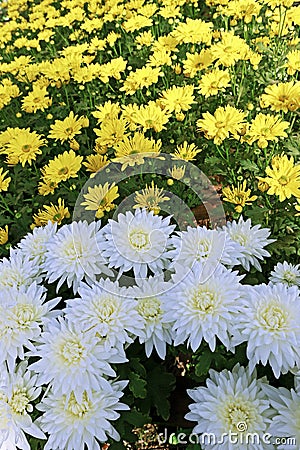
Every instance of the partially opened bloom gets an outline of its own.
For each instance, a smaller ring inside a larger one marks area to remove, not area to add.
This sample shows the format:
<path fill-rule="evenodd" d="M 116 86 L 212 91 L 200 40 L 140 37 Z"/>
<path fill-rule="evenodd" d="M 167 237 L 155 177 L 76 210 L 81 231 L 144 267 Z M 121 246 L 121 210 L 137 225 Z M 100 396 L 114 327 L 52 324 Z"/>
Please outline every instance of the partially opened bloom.
<path fill-rule="evenodd" d="M 97 246 L 97 241 L 99 234 L 100 222 L 92 222 L 89 224 L 85 221 L 80 221 L 65 225 L 49 240 L 46 247 L 47 249 L 45 262 L 43 265 L 44 269 L 47 273 L 47 278 L 50 283 L 58 280 L 57 291 L 66 280 L 68 287 L 73 287 L 74 292 L 77 292 L 80 281 L 85 279 L 92 282 L 96 280 L 96 275 L 103 273 L 107 275 L 111 275 L 111 273 L 105 265 Z"/>
<path fill-rule="evenodd" d="M 41 388 L 36 386 L 36 380 L 37 376 L 27 369 L 27 362 L 23 361 L 12 372 L 8 372 L 4 364 L 1 368 L 0 383 L 0 448 L 4 450 L 14 450 L 17 448 L 24 450 L 30 450 L 30 446 L 27 440 L 25 433 L 40 439 L 46 439 L 46 437 L 37 425 L 33 423 L 30 415 L 34 409 L 32 402 L 41 394 Z"/>
<path fill-rule="evenodd" d="M 250 441 L 249 434 L 254 433 L 262 437 L 267 432 L 272 412 L 267 396 L 262 389 L 267 383 L 266 378 L 257 379 L 255 371 L 251 376 L 249 369 L 236 364 L 231 372 L 226 369 L 219 373 L 214 370 L 209 370 L 210 376 L 206 381 L 206 385 L 187 391 L 194 402 L 189 405 L 190 411 L 185 415 L 186 419 L 197 422 L 192 432 L 200 435 L 201 448 L 217 450 L 232 450 L 239 448 L 250 450 L 272 449 L 274 447 L 269 443 L 264 443 L 263 439 Z"/>
<path fill-rule="evenodd" d="M 110 185 L 107 181 L 104 185 L 100 184 L 92 187 L 88 187 L 88 193 L 83 195 L 86 200 L 80 204 L 86 208 L 84 209 L 91 211 L 95 211 L 95 217 L 99 219 L 103 217 L 105 213 L 110 211 L 117 206 L 112 202 L 119 197 L 118 190 L 118 186 L 115 186 L 115 182 Z"/>
<path fill-rule="evenodd" d="M 172 324 L 172 334 L 175 346 L 186 342 L 195 352 L 200 346 L 203 339 L 208 343 L 211 351 L 215 351 L 217 338 L 229 349 L 231 346 L 231 337 L 233 330 L 234 323 L 239 315 L 239 311 L 240 287 L 239 282 L 242 277 L 237 276 L 237 272 L 231 272 L 221 265 L 216 266 L 212 272 L 211 266 L 204 266 L 200 263 L 195 263 L 187 274 L 184 268 L 176 267 L 177 271 L 172 277 L 172 282 L 174 287 L 167 291 L 164 297 L 164 307 L 166 311 L 164 317 L 164 321 Z"/>
<path fill-rule="evenodd" d="M 113 347 L 117 347 L 126 343 L 132 343 L 135 337 L 140 334 L 143 326 L 143 322 L 137 310 L 137 303 L 125 287 L 120 287 L 118 283 L 102 279 L 98 283 L 94 283 L 91 287 L 83 283 L 79 286 L 79 292 L 80 298 L 67 300 L 66 317 L 72 321 L 81 323 L 83 330 L 88 330 L 93 331 L 95 335 L 101 342 Z"/>
<path fill-rule="evenodd" d="M 142 192 L 136 191 L 136 195 L 134 199 L 136 203 L 133 207 L 133 209 L 144 208 L 148 211 L 153 211 L 157 215 L 160 211 L 160 204 L 166 201 L 168 201 L 171 199 L 169 197 L 163 196 L 163 188 L 160 189 L 155 185 L 153 180 L 150 187 L 146 183 L 146 188 L 141 191 Z"/>
<path fill-rule="evenodd" d="M 35 264 L 27 255 L 23 253 L 21 249 L 15 249 L 11 248 L 9 258 L 3 258 L 0 262 L 0 288 L 5 287 L 13 287 L 17 288 L 21 286 L 28 286 L 35 281 L 41 281 L 40 272 L 40 267 Z"/>
<path fill-rule="evenodd" d="M 257 200 L 257 195 L 251 196 L 251 190 L 246 188 L 246 180 L 244 180 L 242 184 L 240 183 L 237 184 L 237 187 L 231 186 L 224 187 L 222 190 L 223 197 L 223 201 L 225 201 L 235 204 L 235 211 L 241 213 L 243 209 L 246 205 L 251 205 L 253 201 Z"/>
<path fill-rule="evenodd" d="M 282 283 L 291 286 L 295 285 L 300 287 L 300 265 L 298 264 L 296 265 L 290 264 L 285 261 L 282 263 L 277 263 L 270 275 L 270 280 L 273 284 Z"/>
<path fill-rule="evenodd" d="M 34 261 L 36 265 L 40 266 L 45 260 L 46 245 L 50 238 L 56 233 L 57 227 L 57 222 L 53 223 L 49 220 L 48 225 L 34 228 L 32 232 L 27 234 L 19 243 L 18 246 L 21 250 L 24 256 L 28 258 L 30 261 Z"/>
<path fill-rule="evenodd" d="M 46 317 L 52 316 L 50 310 L 54 308 L 58 303 L 61 298 L 56 298 L 50 301 L 45 302 L 46 296 L 46 289 L 38 285 L 34 282 L 29 287 L 21 286 L 18 289 L 13 287 L 0 288 L 1 301 L 0 310 L 0 363 L 6 361 L 11 371 L 17 358 L 24 359 L 24 349 L 28 348 L 34 350 L 33 342 L 41 335 L 41 326 L 44 322 Z"/>
<path fill-rule="evenodd" d="M 267 228 L 261 228 L 261 225 L 252 226 L 251 219 L 244 220 L 241 216 L 238 222 L 235 221 L 229 222 L 222 228 L 231 239 L 241 245 L 241 251 L 242 255 L 237 256 L 240 263 L 246 270 L 250 271 L 250 265 L 253 265 L 257 270 L 262 271 L 259 260 L 263 260 L 265 257 L 269 257 L 270 253 L 263 248 L 274 241 L 274 239 L 267 239 L 270 235 L 270 230 Z"/>
<path fill-rule="evenodd" d="M 283 445 L 278 445 L 278 449 L 297 449 L 300 441 L 300 428 L 299 424 L 300 410 L 300 392 L 293 389 L 289 390 L 284 387 L 275 388 L 274 386 L 264 385 L 263 390 L 268 397 L 271 405 L 275 410 L 276 412 L 272 419 L 271 425 L 268 432 L 273 436 L 286 438 L 281 441 Z"/>
<path fill-rule="evenodd" d="M 101 230 L 101 235 L 98 244 L 103 256 L 108 260 L 109 266 L 119 270 L 119 275 L 132 269 L 136 278 L 146 278 L 148 270 L 155 274 L 160 273 L 169 266 L 170 262 L 168 258 L 167 251 L 169 247 L 169 237 L 176 226 L 170 225 L 170 216 L 164 219 L 145 210 L 136 209 L 134 216 L 129 210 L 124 214 L 118 214 L 118 221 L 112 220 Z"/>
<path fill-rule="evenodd" d="M 155 348 L 160 358 L 164 359 L 166 354 L 166 344 L 172 344 L 171 327 L 169 322 L 164 319 L 164 314 L 167 312 L 163 300 L 163 294 L 169 290 L 172 286 L 172 284 L 163 281 L 163 276 L 157 276 L 142 280 L 137 280 L 137 286 L 130 288 L 130 294 L 135 297 L 138 303 L 137 306 L 137 310 L 143 320 L 143 327 L 142 332 L 139 338 L 140 343 L 144 343 L 146 355 L 149 359 L 154 347 Z"/>
<path fill-rule="evenodd" d="M 55 393 L 51 390 L 48 394 L 37 407 L 41 411 L 44 413 L 37 421 L 45 433 L 49 434 L 48 440 L 43 450 L 84 450 L 86 447 L 89 450 L 102 450 L 98 442 L 104 443 L 110 437 L 118 441 L 121 439 L 119 434 L 110 422 L 121 417 L 118 411 L 130 409 L 127 405 L 119 401 L 123 395 L 122 391 L 129 382 L 125 381 L 109 382 L 104 380 L 103 386 L 99 389 L 90 392 L 84 391 L 81 400 L 77 399 L 73 392 L 68 392 L 68 395 L 64 394 Z"/>
<path fill-rule="evenodd" d="M 275 156 L 272 160 L 271 167 L 267 167 L 265 171 L 266 171 L 267 177 L 258 177 L 259 181 L 266 182 L 269 188 L 267 192 L 270 195 L 276 195 L 279 197 L 279 201 L 281 202 L 294 196 L 300 199 L 300 165 L 294 164 L 294 160 L 293 156 L 289 157 L 284 154 Z"/>
<path fill-rule="evenodd" d="M 189 269 L 198 261 L 205 263 L 217 265 L 219 263 L 231 266 L 240 264 L 238 258 L 242 255 L 241 250 L 241 246 L 230 238 L 224 231 L 210 230 L 203 226 L 192 227 L 188 226 L 186 231 L 177 232 L 177 235 L 172 236 L 171 241 L 174 248 L 169 253 L 173 260 L 172 266 L 177 263 Z"/>
<path fill-rule="evenodd" d="M 80 403 L 85 391 L 89 394 L 94 390 L 100 389 L 104 381 L 104 376 L 115 376 L 115 371 L 110 367 L 109 360 L 117 353 L 116 351 L 106 352 L 99 343 L 93 332 L 83 331 L 79 321 L 75 322 L 68 321 L 59 317 L 58 320 L 55 319 L 48 321 L 36 347 L 30 354 L 40 359 L 30 365 L 30 369 L 35 371 L 38 375 L 38 382 L 40 385 L 45 384 L 50 384 L 54 392 L 63 395 L 69 395 L 73 391 L 76 398 Z"/>
<path fill-rule="evenodd" d="M 284 374 L 295 367 L 300 365 L 300 355 L 299 351 L 300 341 L 300 300 L 299 291 L 296 286 L 288 287 L 284 284 L 268 285 L 263 284 L 256 286 L 249 286 L 245 287 L 242 298 L 240 301 L 240 314 L 239 319 L 236 323 L 234 333 L 234 342 L 237 344 L 247 341 L 247 356 L 249 360 L 249 367 L 253 370 L 254 366 L 260 362 L 265 366 L 268 361 L 277 379 L 282 372 Z"/>

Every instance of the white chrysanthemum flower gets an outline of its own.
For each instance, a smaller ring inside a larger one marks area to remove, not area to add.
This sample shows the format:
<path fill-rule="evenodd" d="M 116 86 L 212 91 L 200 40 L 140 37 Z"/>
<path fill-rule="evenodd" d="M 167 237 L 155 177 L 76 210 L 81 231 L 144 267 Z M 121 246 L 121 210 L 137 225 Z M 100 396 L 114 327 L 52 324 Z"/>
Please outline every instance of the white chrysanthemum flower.
<path fill-rule="evenodd" d="M 3 287 L 12 287 L 17 288 L 21 286 L 28 286 L 35 281 L 38 283 L 43 279 L 40 276 L 40 268 L 35 262 L 30 260 L 26 255 L 24 255 L 21 249 L 14 249 L 10 248 L 10 258 L 2 258 L 0 261 L 0 289 Z"/>
<path fill-rule="evenodd" d="M 242 256 L 238 257 L 240 263 L 248 272 L 250 269 L 250 265 L 253 265 L 256 269 L 260 271 L 262 270 L 259 261 L 270 256 L 270 253 L 263 248 L 276 240 L 268 238 L 270 234 L 270 230 L 266 228 L 261 229 L 261 225 L 251 226 L 251 218 L 244 221 L 242 217 L 237 221 L 227 222 L 227 225 L 222 228 L 229 236 L 232 240 L 238 242 L 242 247 Z"/>
<path fill-rule="evenodd" d="M 57 315 L 57 311 L 51 311 L 59 302 L 61 298 L 56 298 L 50 301 L 46 301 L 46 289 L 38 285 L 34 282 L 28 287 L 21 286 L 19 289 L 13 288 L 4 288 L 0 289 L 1 302 L 0 309 L 0 364 L 6 360 L 10 369 L 12 371 L 17 357 L 24 360 L 24 347 L 33 350 L 34 348 L 32 342 L 36 340 L 41 334 L 41 327 L 46 319 L 53 315 Z"/>
<path fill-rule="evenodd" d="M 50 238 L 57 232 L 57 223 L 52 223 L 50 220 L 47 225 L 43 227 L 35 227 L 32 232 L 27 234 L 20 242 L 18 246 L 21 250 L 24 256 L 30 260 L 34 260 L 34 263 L 39 266 L 45 261 L 46 245 Z"/>
<path fill-rule="evenodd" d="M 102 450 L 98 442 L 105 442 L 110 437 L 115 440 L 120 440 L 120 436 L 110 422 L 117 419 L 121 416 L 117 411 L 130 409 L 126 404 L 120 402 L 120 398 L 124 395 L 122 391 L 128 383 L 127 381 L 109 382 L 105 380 L 103 387 L 95 391 L 90 392 L 84 391 L 81 401 L 77 399 L 73 392 L 69 392 L 68 396 L 50 392 L 43 399 L 41 403 L 37 405 L 37 409 L 45 413 L 36 420 L 45 433 L 49 434 L 48 440 L 43 450 L 83 450 L 86 448 L 89 450 Z"/>
<path fill-rule="evenodd" d="M 205 227 L 192 227 L 188 226 L 186 231 L 178 232 L 178 236 L 174 236 L 171 238 L 171 242 L 175 249 L 169 252 L 169 256 L 171 256 L 175 264 L 177 263 L 183 265 L 188 268 L 191 268 L 196 261 L 202 262 L 203 264 L 207 262 L 215 265 L 221 263 L 225 265 L 232 266 L 240 264 L 238 258 L 242 256 L 241 250 L 242 248 L 237 242 L 233 241 L 225 231 L 210 230 Z"/>
<path fill-rule="evenodd" d="M 104 380 L 103 375 L 112 376 L 116 375 L 114 371 L 109 364 L 109 361 L 115 357 L 115 353 L 112 348 L 110 353 L 106 352 L 99 343 L 93 332 L 82 331 L 79 321 L 71 323 L 59 317 L 58 320 L 54 319 L 48 322 L 39 340 L 36 351 L 30 353 L 31 356 L 35 356 L 41 358 L 29 367 L 39 374 L 38 381 L 41 385 L 50 383 L 55 393 L 62 395 L 67 393 L 73 391 L 76 398 L 80 401 L 85 390 L 90 394 L 92 390 L 96 390 L 100 388 Z M 120 362 L 125 362 L 122 358 Z"/>
<path fill-rule="evenodd" d="M 184 416 L 188 420 L 198 422 L 192 432 L 200 435 L 199 440 L 202 449 L 225 450 L 233 450 L 240 449 L 249 450 L 272 449 L 273 445 L 264 443 L 262 437 L 267 432 L 272 412 L 268 399 L 262 388 L 267 382 L 266 378 L 256 379 L 256 371 L 251 376 L 248 370 L 238 364 L 230 372 L 226 369 L 219 373 L 214 370 L 209 370 L 210 378 L 206 380 L 206 387 L 202 386 L 192 390 L 187 391 L 189 395 L 194 401 L 189 407 L 191 411 Z M 257 433 L 260 438 L 251 440 L 248 435 Z"/>
<path fill-rule="evenodd" d="M 146 278 L 148 269 L 154 274 L 158 274 L 168 267 L 170 262 L 167 254 L 170 244 L 170 235 L 173 231 L 175 227 L 170 225 L 170 216 L 164 219 L 145 210 L 136 209 L 134 216 L 129 210 L 124 214 L 118 214 L 118 221 L 110 220 L 108 224 L 102 229 L 102 235 L 99 240 L 98 245 L 103 255 L 109 262 L 109 266 L 119 270 L 119 276 L 132 269 L 136 278 Z"/>
<path fill-rule="evenodd" d="M 212 273 L 210 266 L 203 266 L 200 262 L 196 262 L 187 275 L 183 279 L 181 271 L 178 270 L 172 278 L 174 288 L 168 291 L 164 297 L 165 307 L 166 313 L 164 319 L 173 324 L 172 330 L 173 334 L 174 344 L 178 345 L 187 340 L 193 351 L 196 351 L 200 346 L 203 338 L 208 343 L 211 351 L 215 350 L 217 337 L 227 348 L 230 348 L 231 342 L 231 336 L 234 319 L 238 316 L 239 311 L 240 286 L 239 282 L 242 277 L 237 276 L 237 272 L 231 272 L 222 265 L 218 265 Z"/>
<path fill-rule="evenodd" d="M 300 392 L 297 392 L 293 389 L 289 390 L 283 387 L 275 388 L 276 387 L 266 385 L 262 388 L 270 401 L 272 407 L 275 409 L 276 413 L 272 420 L 270 428 L 268 432 L 274 437 L 284 438 L 278 440 L 283 445 L 278 445 L 277 449 L 292 449 L 296 450 L 299 449 L 300 437 Z"/>
<path fill-rule="evenodd" d="M 290 264 L 285 261 L 282 263 L 278 263 L 274 268 L 270 275 L 270 281 L 275 284 L 278 283 L 282 283 L 291 286 L 295 285 L 300 287 L 300 265 L 298 264 L 296 265 Z"/>
<path fill-rule="evenodd" d="M 268 285 L 263 284 L 256 286 L 249 286 L 245 287 L 241 304 L 241 314 L 235 326 L 235 335 L 234 342 L 237 344 L 248 340 L 247 349 L 247 356 L 249 360 L 249 366 L 253 369 L 255 365 L 260 362 L 265 366 L 268 361 L 277 379 L 281 373 L 286 373 L 297 365 L 300 366 L 300 302 L 299 291 L 297 287 L 288 287 L 284 284 Z"/>
<path fill-rule="evenodd" d="M 130 294 L 135 297 L 138 301 L 137 309 L 144 322 L 143 331 L 143 335 L 139 337 L 140 343 L 145 343 L 145 350 L 147 357 L 150 357 L 154 346 L 160 358 L 165 359 L 166 353 L 166 344 L 172 344 L 171 328 L 171 324 L 163 319 L 166 312 L 163 304 L 162 295 L 168 291 L 173 285 L 163 281 L 163 276 L 158 276 L 156 277 L 150 277 L 146 280 L 142 280 L 138 281 L 138 286 L 130 288 Z"/>
<path fill-rule="evenodd" d="M 8 373 L 4 364 L 1 368 L 0 387 L 0 448 L 4 450 L 14 450 L 18 448 L 25 450 L 31 450 L 25 434 L 25 433 L 40 439 L 46 439 L 46 437 L 37 425 L 33 423 L 30 415 L 33 411 L 33 406 L 31 403 L 41 394 L 41 388 L 35 388 L 37 376 L 27 369 L 27 361 L 19 364 L 15 372 Z"/>
<path fill-rule="evenodd" d="M 92 330 L 95 334 L 106 347 L 119 347 L 120 344 L 131 343 L 137 335 L 141 335 L 143 322 L 137 310 L 137 303 L 128 292 L 127 287 L 120 287 L 118 282 L 112 282 L 109 280 L 101 280 L 90 287 L 82 282 L 79 288 L 80 298 L 67 300 L 66 317 L 71 321 L 80 322 L 83 330 Z"/>
<path fill-rule="evenodd" d="M 47 278 L 50 283 L 59 280 L 57 284 L 57 291 L 66 280 L 68 287 L 73 286 L 74 293 L 76 293 L 80 283 L 84 278 L 89 282 L 95 282 L 96 276 L 102 273 L 109 276 L 113 273 L 106 267 L 103 259 L 97 246 L 97 241 L 100 231 L 100 221 L 88 224 L 86 221 L 67 224 L 60 228 L 56 234 L 51 238 L 47 244 L 46 260 L 43 266 L 47 273 Z"/>

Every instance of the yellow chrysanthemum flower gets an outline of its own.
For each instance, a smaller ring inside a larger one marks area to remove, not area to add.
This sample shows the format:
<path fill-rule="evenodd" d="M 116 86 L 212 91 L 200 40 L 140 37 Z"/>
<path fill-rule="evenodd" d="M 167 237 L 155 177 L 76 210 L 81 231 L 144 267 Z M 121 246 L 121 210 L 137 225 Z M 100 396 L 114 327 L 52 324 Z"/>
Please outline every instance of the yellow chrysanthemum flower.
<path fill-rule="evenodd" d="M 202 76 L 199 82 L 200 93 L 206 97 L 214 95 L 218 95 L 219 91 L 223 90 L 230 85 L 230 75 L 228 70 L 215 69 L 207 73 Z"/>
<path fill-rule="evenodd" d="M 153 180 L 150 187 L 146 183 L 146 188 L 140 192 L 136 191 L 136 195 L 134 199 L 136 203 L 133 207 L 134 209 L 143 208 L 147 209 L 149 211 L 153 211 L 154 214 L 158 214 L 161 209 L 159 205 L 160 203 L 171 200 L 170 198 L 163 195 L 163 188 L 160 189 L 155 185 Z"/>
<path fill-rule="evenodd" d="M 39 182 L 38 193 L 41 195 L 46 196 L 50 194 L 53 194 L 55 190 L 58 186 L 58 183 L 50 180 L 47 180 Z"/>
<path fill-rule="evenodd" d="M 127 133 L 126 132 L 128 125 L 127 121 L 123 118 L 117 119 L 119 118 L 109 118 L 102 122 L 100 129 L 94 128 L 94 131 L 98 137 L 95 142 L 98 143 L 102 146 L 108 146 L 110 147 L 122 141 L 124 137 Z"/>
<path fill-rule="evenodd" d="M 189 145 L 187 141 L 184 141 L 183 144 L 179 145 L 176 147 L 176 151 L 174 153 L 170 153 L 173 158 L 173 159 L 189 161 L 193 161 L 198 153 L 200 153 L 202 150 L 198 148 L 195 144 L 190 144 Z"/>
<path fill-rule="evenodd" d="M 150 101 L 147 105 L 141 105 L 140 109 L 136 113 L 135 120 L 136 124 L 138 124 L 142 126 L 145 131 L 152 128 L 155 132 L 159 132 L 166 128 L 164 126 L 168 121 L 171 115 L 167 112 L 162 110 L 159 105 L 157 105 L 154 101 Z"/>
<path fill-rule="evenodd" d="M 76 114 L 75 116 L 73 111 L 71 111 L 68 117 L 63 120 L 56 120 L 55 123 L 50 126 L 51 130 L 48 137 L 56 140 L 60 140 L 62 142 L 73 139 L 75 135 L 80 134 L 83 127 L 88 127 L 89 123 L 89 119 L 84 116 L 78 117 Z"/>
<path fill-rule="evenodd" d="M 88 187 L 88 193 L 83 195 L 86 201 L 81 203 L 82 206 L 85 206 L 85 209 L 89 211 L 96 211 L 95 217 L 99 219 L 103 217 L 105 213 L 110 211 L 117 206 L 112 202 L 119 197 L 118 190 L 118 186 L 115 186 L 115 182 L 110 185 L 107 181 L 104 185 L 97 185 L 93 187 Z"/>
<path fill-rule="evenodd" d="M 68 151 L 70 152 L 66 151 L 64 153 L 57 156 L 52 160 L 49 161 L 48 165 L 43 167 L 41 170 L 44 182 L 48 183 L 48 181 L 58 183 L 62 181 L 66 181 L 67 179 L 77 177 L 77 173 L 80 169 L 83 158 L 82 156 L 77 156 L 73 150 Z"/>
<path fill-rule="evenodd" d="M 259 148 L 266 148 L 268 145 L 268 141 L 273 141 L 277 142 L 279 137 L 287 137 L 287 133 L 284 131 L 290 126 L 289 122 L 281 120 L 280 116 L 275 116 L 268 114 L 264 114 L 260 113 L 253 119 L 243 139 L 250 144 L 256 141 Z"/>
<path fill-rule="evenodd" d="M 34 221 L 30 228 L 32 229 L 38 226 L 42 226 L 47 225 L 49 220 L 53 223 L 57 222 L 59 226 L 63 220 L 63 219 L 71 217 L 67 207 L 65 207 L 64 202 L 60 197 L 58 200 L 58 204 L 55 206 L 52 202 L 49 207 L 49 205 L 43 205 L 44 210 L 39 209 L 38 213 L 33 216 Z"/>
<path fill-rule="evenodd" d="M 8 228 L 7 224 L 4 228 L 0 228 L 0 245 L 3 245 L 7 243 L 8 239 Z"/>
<path fill-rule="evenodd" d="M 37 86 L 33 86 L 33 90 L 26 96 L 22 99 L 22 110 L 29 113 L 35 113 L 39 110 L 43 111 L 47 108 L 52 105 L 52 99 L 48 97 L 48 94 L 47 89 L 44 85 L 43 87 Z"/>
<path fill-rule="evenodd" d="M 300 199 L 300 165 L 294 165 L 294 159 L 292 155 L 289 160 L 287 155 L 283 154 L 280 156 L 275 156 L 272 160 L 271 167 L 267 167 L 265 171 L 266 171 L 267 177 L 258 177 L 259 180 L 268 184 L 269 188 L 267 192 L 270 195 L 276 195 L 279 197 L 279 201 L 281 202 L 294 196 Z"/>
<path fill-rule="evenodd" d="M 161 140 L 155 141 L 154 139 L 145 137 L 143 133 L 137 132 L 131 137 L 124 137 L 123 141 L 114 146 L 115 152 L 115 157 L 114 161 L 122 164 L 121 171 L 125 170 L 127 166 L 134 166 L 135 164 L 139 165 L 144 163 L 144 157 L 155 157 L 159 156 L 160 152 L 161 144 Z"/>
<path fill-rule="evenodd" d="M 261 95 L 260 100 L 260 104 L 262 108 L 270 107 L 273 111 L 281 111 L 285 112 L 297 110 L 300 106 L 300 81 L 290 81 L 285 83 L 283 82 L 265 87 L 265 93 Z"/>
<path fill-rule="evenodd" d="M 168 171 L 172 178 L 176 179 L 177 180 L 181 180 L 184 176 L 186 168 L 185 166 L 175 166 L 171 168 L 173 169 L 169 169 Z M 181 157 L 180 159 L 182 159 Z"/>
<path fill-rule="evenodd" d="M 197 74 L 197 72 L 205 69 L 211 65 L 214 59 L 210 50 L 208 49 L 202 49 L 200 53 L 188 53 L 187 51 L 186 55 L 187 59 L 183 61 L 184 76 L 192 78 Z"/>
<path fill-rule="evenodd" d="M 244 180 L 242 184 L 238 183 L 237 187 L 231 186 L 224 187 L 222 190 L 223 196 L 223 200 L 232 203 L 236 205 L 235 210 L 239 213 L 241 213 L 245 205 L 249 205 L 257 199 L 257 195 L 251 196 L 251 190 L 246 188 L 246 180 Z"/>
<path fill-rule="evenodd" d="M 162 92 L 161 97 L 158 102 L 161 107 L 169 113 L 173 112 L 178 113 L 189 110 L 194 102 L 194 94 L 193 96 L 194 86 L 192 85 L 185 86 L 174 86 L 171 88 Z"/>
<path fill-rule="evenodd" d="M 291 50 L 286 56 L 288 60 L 286 64 L 285 63 L 285 67 L 287 67 L 287 72 L 289 75 L 293 75 L 298 71 L 300 71 L 300 50 Z"/>
<path fill-rule="evenodd" d="M 3 168 L 0 168 L 0 192 L 5 191 L 7 191 L 11 180 L 11 177 L 9 177 L 5 178 L 5 177 L 8 173 L 8 171 L 5 171 L 3 174 Z"/>
<path fill-rule="evenodd" d="M 109 163 L 107 156 L 99 154 L 93 154 L 95 155 L 90 155 L 86 157 L 86 162 L 83 162 L 83 165 L 86 166 L 86 170 L 90 172 L 93 174 L 97 172 L 107 166 Z"/>
<path fill-rule="evenodd" d="M 98 111 L 93 111 L 91 114 L 97 119 L 98 123 L 99 124 L 109 119 L 113 119 L 117 118 L 119 113 L 121 110 L 120 106 L 118 102 L 114 103 L 113 104 L 110 100 L 108 101 L 107 101 L 102 105 L 96 107 Z"/>
<path fill-rule="evenodd" d="M 37 155 L 42 154 L 41 146 L 45 145 L 47 141 L 44 139 L 34 131 L 31 132 L 29 128 L 27 129 L 16 129 L 13 137 L 7 145 L 6 147 L 6 151 L 10 160 L 16 160 L 21 163 L 23 167 L 28 162 L 31 166 L 32 161 L 36 159 Z"/>
<path fill-rule="evenodd" d="M 234 138 L 239 138 L 239 134 L 242 130 L 245 124 L 244 119 L 247 114 L 229 105 L 225 107 L 218 107 L 213 115 L 208 112 L 203 113 L 203 118 L 197 121 L 198 130 L 204 132 L 205 137 L 208 139 L 213 139 L 215 144 L 220 144 L 224 139 L 229 137 L 231 132 Z"/>

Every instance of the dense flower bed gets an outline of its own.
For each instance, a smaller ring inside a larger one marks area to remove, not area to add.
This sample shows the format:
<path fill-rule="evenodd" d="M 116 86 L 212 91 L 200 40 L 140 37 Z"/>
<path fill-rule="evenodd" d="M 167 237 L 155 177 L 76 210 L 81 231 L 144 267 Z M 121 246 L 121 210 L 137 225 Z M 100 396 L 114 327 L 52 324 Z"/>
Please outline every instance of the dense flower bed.
<path fill-rule="evenodd" d="M 269 284 L 250 285 L 242 281 L 246 277 L 233 267 L 261 270 L 260 262 L 270 255 L 266 248 L 272 241 L 269 230 L 240 219 L 216 230 L 210 230 L 205 227 L 189 227 L 184 232 L 175 232 L 169 216 L 164 219 L 145 210 L 137 209 L 135 213 L 121 214 L 102 228 L 100 221 L 88 223 L 84 220 L 64 225 L 59 229 L 51 222 L 27 234 L 0 264 L 1 320 L 1 448 L 30 448 L 26 435 L 47 440 L 44 449 L 95 449 L 109 438 L 119 441 L 124 420 L 132 424 L 146 421 L 153 400 L 161 417 L 168 418 L 168 410 L 161 401 L 166 400 L 170 389 L 166 386 L 151 399 L 151 390 L 138 355 L 130 359 L 130 347 L 141 343 L 147 359 L 154 353 L 163 360 L 180 345 L 187 350 L 191 348 L 197 375 L 224 353 L 234 360 L 235 349 L 244 343 L 248 367 L 233 366 L 232 375 L 226 368 L 220 373 L 209 371 L 214 383 L 188 392 L 193 400 L 187 418 L 198 423 L 194 433 L 214 433 L 219 443 L 222 433 L 237 433 L 240 439 L 247 432 L 263 435 L 300 437 L 296 412 L 300 401 L 300 392 L 270 386 L 266 377 L 258 380 L 255 368 L 257 364 L 269 365 L 271 378 L 276 379 L 289 372 L 297 373 L 300 368 L 300 304 L 299 300 L 300 266 L 278 263 L 269 276 Z M 52 282 L 58 292 L 66 284 L 73 292 L 72 298 L 53 297 Z M 139 412 L 135 400 L 148 397 L 151 403 Z M 111 422 L 121 417 L 119 411 L 128 410 L 131 405 L 133 416 L 122 416 L 115 428 Z M 219 448 L 232 448 L 227 436 Z M 119 401 L 129 381 L 124 403 Z M 151 376 L 161 370 L 157 361 Z M 130 279 L 121 275 L 134 273 Z M 130 380 L 121 379 L 125 373 Z M 263 444 L 251 448 L 265 448 Z M 166 382 L 174 381 L 167 376 Z M 286 417 L 287 404 L 290 410 Z"/>
<path fill-rule="evenodd" d="M 300 66 L 300 6 L 292 0 L 207 0 L 203 2 L 184 0 L 149 1 L 51 0 L 9 0 L 0 2 L 0 300 L 0 449 L 69 450 L 108 448 L 121 449 L 138 439 L 132 430 L 147 423 L 173 424 L 170 403 L 179 377 L 187 380 L 190 412 L 181 409 L 199 439 L 207 433 L 215 434 L 216 442 L 189 443 L 187 449 L 210 448 L 234 450 L 229 434 L 234 432 L 245 449 L 299 448 L 300 312 L 299 308 L 300 176 L 299 154 Z M 248 433 L 258 433 L 260 442 L 244 442 Z"/>

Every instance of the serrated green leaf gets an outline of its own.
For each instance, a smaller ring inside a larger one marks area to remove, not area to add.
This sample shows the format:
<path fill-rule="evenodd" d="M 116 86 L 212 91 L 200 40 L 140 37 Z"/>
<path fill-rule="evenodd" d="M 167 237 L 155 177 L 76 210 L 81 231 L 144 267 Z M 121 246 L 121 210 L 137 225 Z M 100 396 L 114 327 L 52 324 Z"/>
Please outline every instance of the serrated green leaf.
<path fill-rule="evenodd" d="M 143 379 L 136 373 L 132 371 L 129 375 L 129 388 L 130 390 L 133 394 L 135 398 L 144 398 L 147 396 L 147 392 L 146 388 L 147 382 Z"/>

